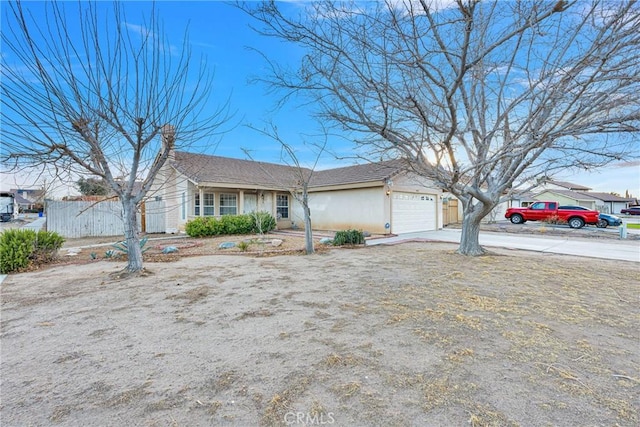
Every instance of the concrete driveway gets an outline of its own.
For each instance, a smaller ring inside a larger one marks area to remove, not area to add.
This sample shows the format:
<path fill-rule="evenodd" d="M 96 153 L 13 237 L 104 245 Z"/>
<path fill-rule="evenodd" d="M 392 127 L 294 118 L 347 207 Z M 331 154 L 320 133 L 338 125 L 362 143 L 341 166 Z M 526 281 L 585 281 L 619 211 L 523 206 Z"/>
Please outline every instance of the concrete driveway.
<path fill-rule="evenodd" d="M 536 236 L 519 234 L 515 235 L 496 232 L 480 232 L 480 245 L 487 247 L 496 247 L 525 250 L 540 252 L 627 261 L 640 262 L 640 240 L 623 240 L 569 239 L 563 236 Z M 389 244 L 396 244 L 409 241 L 434 241 L 460 243 L 461 229 L 445 229 L 434 231 L 402 234 L 397 236 L 371 239 L 367 240 L 366 245 Z"/>

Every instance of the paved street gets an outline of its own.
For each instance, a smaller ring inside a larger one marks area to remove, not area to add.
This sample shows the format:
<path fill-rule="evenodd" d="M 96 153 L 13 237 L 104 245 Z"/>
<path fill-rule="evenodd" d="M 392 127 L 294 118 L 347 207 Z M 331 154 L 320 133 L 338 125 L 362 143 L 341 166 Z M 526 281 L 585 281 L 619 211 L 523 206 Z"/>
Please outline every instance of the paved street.
<path fill-rule="evenodd" d="M 570 255 L 627 261 L 640 262 L 640 240 L 584 239 L 568 238 L 564 236 L 538 236 L 518 234 L 512 234 L 493 232 L 480 232 L 480 244 L 487 247 L 497 247 Z M 367 240 L 367 245 L 386 244 L 396 244 L 408 241 L 436 241 L 460 243 L 461 229 L 446 229 L 441 230 L 415 233 L 409 233 L 387 238 L 380 238 Z"/>

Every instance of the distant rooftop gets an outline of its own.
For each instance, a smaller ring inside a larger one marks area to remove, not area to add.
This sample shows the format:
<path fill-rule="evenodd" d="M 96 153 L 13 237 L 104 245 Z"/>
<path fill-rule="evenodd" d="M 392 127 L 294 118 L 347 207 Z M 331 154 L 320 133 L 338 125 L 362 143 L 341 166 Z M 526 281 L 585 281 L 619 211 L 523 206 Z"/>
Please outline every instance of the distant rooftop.
<path fill-rule="evenodd" d="M 591 188 L 576 184 L 564 181 L 560 181 L 550 180 L 547 183 L 563 187 L 569 190 L 582 191 L 587 191 L 591 190 Z"/>

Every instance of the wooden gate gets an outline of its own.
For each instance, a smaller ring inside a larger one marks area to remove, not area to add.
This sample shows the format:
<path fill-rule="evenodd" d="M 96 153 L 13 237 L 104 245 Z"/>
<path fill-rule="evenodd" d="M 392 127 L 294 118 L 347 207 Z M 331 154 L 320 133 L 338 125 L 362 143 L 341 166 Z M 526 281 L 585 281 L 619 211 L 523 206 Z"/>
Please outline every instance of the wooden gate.
<path fill-rule="evenodd" d="M 143 232 L 150 233 L 164 233 L 166 230 L 165 220 L 166 216 L 166 207 L 164 201 L 146 201 L 141 204 L 141 227 Z"/>
<path fill-rule="evenodd" d="M 459 222 L 458 207 L 458 200 L 453 198 L 448 198 L 443 200 L 443 225 L 455 224 Z"/>

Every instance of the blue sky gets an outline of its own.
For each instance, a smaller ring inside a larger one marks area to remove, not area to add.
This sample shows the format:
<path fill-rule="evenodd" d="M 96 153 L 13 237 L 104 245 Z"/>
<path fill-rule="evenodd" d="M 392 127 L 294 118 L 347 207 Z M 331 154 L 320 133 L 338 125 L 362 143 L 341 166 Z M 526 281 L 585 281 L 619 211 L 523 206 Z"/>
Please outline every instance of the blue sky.
<path fill-rule="evenodd" d="M 266 121 L 272 121 L 278 128 L 285 141 L 296 147 L 297 153 L 303 164 L 310 165 L 314 157 L 309 148 L 303 145 L 301 141 L 305 135 L 318 134 L 318 125 L 310 118 L 310 108 L 291 103 L 278 111 L 274 110 L 279 95 L 267 93 L 266 87 L 258 83 L 249 83 L 251 77 L 263 74 L 267 68 L 263 58 L 249 47 L 266 53 L 271 58 L 281 63 L 296 64 L 302 52 L 275 39 L 261 37 L 249 28 L 250 18 L 236 8 L 222 2 L 212 1 L 181 2 L 171 1 L 160 1 L 155 4 L 164 23 L 167 39 L 175 46 L 181 45 L 185 29 L 189 25 L 189 38 L 193 51 L 193 60 L 198 60 L 202 54 L 206 57 L 209 65 L 215 67 L 214 97 L 210 100 L 212 111 L 225 97 L 230 96 L 231 109 L 236 112 L 234 128 L 222 136 L 218 144 L 209 146 L 206 151 L 210 154 L 240 158 L 246 158 L 243 148 L 251 150 L 253 159 L 272 162 L 281 162 L 279 143 L 244 126 L 248 123 L 261 128 Z M 612 166 L 599 172 L 561 175 L 560 179 L 591 187 L 596 191 L 615 191 L 623 194 L 628 189 L 635 197 L 640 197 L 640 163 L 628 166 Z M 139 17 L 141 11 L 148 11 L 151 4 L 147 2 L 128 2 L 127 7 L 128 19 L 132 25 L 142 24 Z M 334 138 L 329 141 L 329 149 L 344 158 L 352 154 L 353 147 L 347 140 Z M 1 187 L 28 186 L 36 184 L 30 176 L 10 176 L 3 174 Z M 325 154 L 318 164 L 320 169 L 351 164 L 353 160 L 339 160 L 330 154 Z M 288 2 L 284 7 L 297 8 L 296 2 Z M 319 138 L 305 137 L 313 142 Z M 2 18 L 4 24 L 5 18 L 3 9 Z"/>

